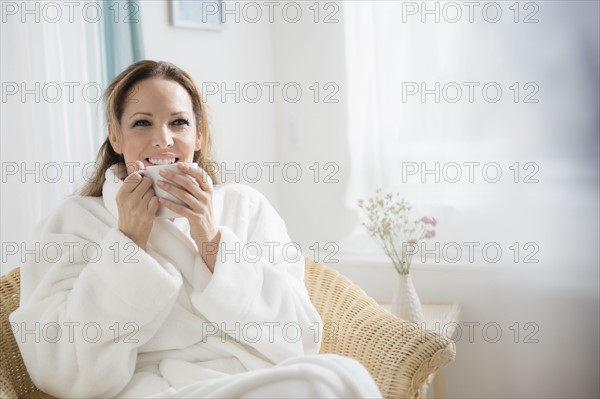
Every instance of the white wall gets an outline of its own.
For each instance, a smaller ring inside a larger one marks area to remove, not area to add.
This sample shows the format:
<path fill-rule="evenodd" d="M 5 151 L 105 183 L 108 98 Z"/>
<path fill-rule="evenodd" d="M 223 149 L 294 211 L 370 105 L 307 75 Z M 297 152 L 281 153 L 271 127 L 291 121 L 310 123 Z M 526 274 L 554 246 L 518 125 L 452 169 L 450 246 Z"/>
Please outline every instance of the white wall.
<path fill-rule="evenodd" d="M 350 160 L 347 133 L 347 93 L 345 59 L 345 42 L 342 9 L 321 6 L 317 15 L 313 2 L 298 2 L 302 7 L 302 18 L 294 24 L 280 18 L 275 23 L 274 39 L 276 79 L 280 82 L 296 82 L 305 90 L 302 99 L 296 103 L 281 100 L 277 105 L 276 119 L 281 163 L 296 162 L 302 165 L 303 175 L 301 180 L 296 183 L 282 181 L 280 186 L 282 215 L 286 221 L 291 237 L 300 243 L 306 254 L 319 259 L 333 252 L 333 246 L 322 248 L 330 243 L 337 247 L 339 241 L 350 233 L 358 221 L 356 213 L 344 206 L 343 201 L 349 175 Z M 317 82 L 319 96 L 315 99 L 316 84 Z"/>

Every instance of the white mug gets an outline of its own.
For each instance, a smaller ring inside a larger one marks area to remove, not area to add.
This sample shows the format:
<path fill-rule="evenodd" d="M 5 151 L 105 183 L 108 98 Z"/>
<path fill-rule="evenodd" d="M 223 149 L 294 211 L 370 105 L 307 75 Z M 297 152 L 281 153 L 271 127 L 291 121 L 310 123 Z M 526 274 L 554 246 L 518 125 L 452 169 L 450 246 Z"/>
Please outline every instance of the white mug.
<path fill-rule="evenodd" d="M 146 169 L 137 172 L 141 175 L 150 178 L 153 183 L 153 188 L 157 197 L 164 198 L 178 204 L 186 206 L 184 203 L 174 196 L 161 188 L 157 185 L 157 181 L 162 180 L 179 188 L 184 188 L 171 181 L 165 179 L 158 173 L 162 170 L 167 170 L 182 175 L 187 176 L 178 169 L 177 164 L 171 164 L 167 165 L 159 165 L 146 167 Z M 156 218 L 173 218 L 182 217 L 182 216 L 167 208 L 161 204 L 156 214 Z M 198 165 L 195 163 L 184 163 L 192 168 L 197 169 Z M 195 180 L 188 176 L 195 184 L 199 184 Z"/>

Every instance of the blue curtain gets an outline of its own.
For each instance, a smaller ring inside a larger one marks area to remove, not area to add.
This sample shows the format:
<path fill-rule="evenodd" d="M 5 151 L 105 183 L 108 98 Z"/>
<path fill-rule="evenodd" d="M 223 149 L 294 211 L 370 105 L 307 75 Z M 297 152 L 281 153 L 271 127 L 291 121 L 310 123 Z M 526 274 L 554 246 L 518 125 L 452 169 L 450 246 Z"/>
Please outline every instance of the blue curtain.
<path fill-rule="evenodd" d="M 102 87 L 105 88 L 111 80 L 128 66 L 134 62 L 144 59 L 144 49 L 141 28 L 141 16 L 139 0 L 122 0 L 118 1 L 110 0 L 111 1 L 104 0 L 100 2 L 103 17 L 102 18 L 101 34 L 102 46 L 102 74 L 103 78 Z"/>

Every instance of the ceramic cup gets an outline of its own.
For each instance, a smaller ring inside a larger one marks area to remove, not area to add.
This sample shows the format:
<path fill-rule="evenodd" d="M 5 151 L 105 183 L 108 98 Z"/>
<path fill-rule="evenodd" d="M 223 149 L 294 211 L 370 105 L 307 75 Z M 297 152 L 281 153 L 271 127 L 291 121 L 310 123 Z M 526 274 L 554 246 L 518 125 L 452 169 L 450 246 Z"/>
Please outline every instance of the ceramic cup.
<path fill-rule="evenodd" d="M 138 172 L 141 175 L 149 178 L 153 181 L 153 186 L 156 196 L 170 200 L 178 204 L 184 205 L 184 203 L 157 185 L 157 181 L 161 180 L 166 181 L 170 184 L 172 184 L 177 187 L 182 188 L 182 187 L 174 183 L 163 178 L 159 173 L 162 170 L 167 170 L 182 175 L 186 175 L 180 171 L 176 164 L 171 164 L 169 165 L 160 165 L 147 167 L 147 168 Z M 182 217 L 182 216 L 172 211 L 161 204 L 156 214 L 156 218 L 173 218 Z M 198 168 L 197 163 L 184 163 L 192 168 Z M 194 184 L 198 184 L 194 179 Z M 189 175 L 188 178 L 192 179 Z"/>

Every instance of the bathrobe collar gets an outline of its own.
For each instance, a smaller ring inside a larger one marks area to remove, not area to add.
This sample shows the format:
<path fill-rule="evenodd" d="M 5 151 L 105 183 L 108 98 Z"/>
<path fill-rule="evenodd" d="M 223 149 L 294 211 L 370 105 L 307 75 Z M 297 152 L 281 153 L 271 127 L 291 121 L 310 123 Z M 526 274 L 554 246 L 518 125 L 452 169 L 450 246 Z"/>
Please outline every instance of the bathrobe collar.
<path fill-rule="evenodd" d="M 105 174 L 105 182 L 103 186 L 103 197 L 104 205 L 115 218 L 118 219 L 118 209 L 116 201 L 116 194 L 123 184 L 123 180 L 127 175 L 127 173 L 125 165 L 121 163 L 117 163 L 108 168 Z"/>

